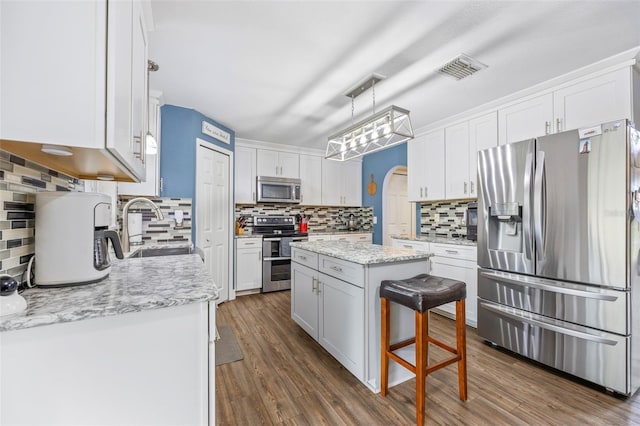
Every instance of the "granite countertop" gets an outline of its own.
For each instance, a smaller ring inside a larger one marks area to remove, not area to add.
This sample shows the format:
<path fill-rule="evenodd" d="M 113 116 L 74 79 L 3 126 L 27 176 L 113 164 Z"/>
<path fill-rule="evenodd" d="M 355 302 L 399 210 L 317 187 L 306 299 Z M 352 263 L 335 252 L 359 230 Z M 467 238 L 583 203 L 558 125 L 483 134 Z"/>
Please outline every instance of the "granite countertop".
<path fill-rule="evenodd" d="M 408 249 L 367 243 L 339 241 L 315 241 L 313 242 L 295 242 L 291 243 L 291 247 L 298 248 L 352 262 L 364 265 L 399 262 L 420 259 L 427 259 L 433 254 L 416 251 L 412 249 Z"/>
<path fill-rule="evenodd" d="M 434 236 L 430 236 L 411 234 L 402 234 L 398 235 L 391 235 L 390 237 L 394 239 L 406 240 L 411 241 L 419 241 L 432 243 L 447 244 L 461 245 L 470 246 L 475 246 L 477 245 L 476 241 L 469 240 L 465 238 L 440 237 Z"/>
<path fill-rule="evenodd" d="M 157 256 L 158 257 L 114 259 L 109 276 L 100 282 L 88 285 L 57 288 L 34 288 L 25 290 L 22 294 L 27 302 L 27 310 L 21 313 L 0 318 L 0 331 L 18 330 L 27 328 L 142 311 L 214 300 L 218 298 L 218 289 L 212 284 L 212 280 L 206 270 L 199 254 L 194 253 L 185 255 Z M 184 244 L 148 244 L 143 248 L 177 247 Z M 142 246 L 134 246 L 131 251 L 136 250 Z"/>
<path fill-rule="evenodd" d="M 308 233 L 308 235 L 326 235 L 347 234 L 353 234 L 372 233 L 372 230 L 366 230 L 364 229 L 352 231 L 344 230 L 329 230 L 315 231 L 310 229 Z"/>

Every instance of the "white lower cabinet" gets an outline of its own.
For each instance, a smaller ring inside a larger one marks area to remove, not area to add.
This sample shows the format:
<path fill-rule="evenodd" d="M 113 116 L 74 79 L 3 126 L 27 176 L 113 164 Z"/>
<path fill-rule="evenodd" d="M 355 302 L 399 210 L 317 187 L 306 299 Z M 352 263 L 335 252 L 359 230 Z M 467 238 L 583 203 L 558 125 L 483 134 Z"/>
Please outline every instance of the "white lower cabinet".
<path fill-rule="evenodd" d="M 319 306 L 318 310 L 319 324 L 318 331 L 319 335 L 318 340 L 321 345 L 353 374 L 358 378 L 364 380 L 364 289 L 325 274 L 319 273 L 318 278 Z"/>
<path fill-rule="evenodd" d="M 364 380 L 364 289 L 305 266 L 296 262 L 295 257 L 291 268 L 292 274 L 291 315 L 293 320 L 315 340 L 360 380 Z M 307 252 L 295 251 L 299 256 L 302 252 L 306 258 L 313 258 L 317 261 L 317 255 Z"/>
<path fill-rule="evenodd" d="M 2 398 L 0 413 L 0 425 L 42 425 L 46 424 L 71 425 L 109 424 L 114 425 L 215 425 L 215 303 L 204 302 L 31 328 L 0 333 L 1 344 L 0 387 Z"/>
<path fill-rule="evenodd" d="M 235 287 L 236 291 L 254 290 L 262 288 L 262 238 L 241 238 L 236 240 L 236 254 L 235 258 L 236 270 L 236 280 Z"/>
<path fill-rule="evenodd" d="M 466 310 L 466 323 L 476 328 L 477 322 L 477 266 L 476 247 L 459 245 L 430 243 L 430 249 L 434 256 L 430 259 L 431 263 L 431 274 L 433 275 L 465 282 L 467 295 L 465 304 Z M 455 302 L 451 302 L 435 309 L 455 318 Z"/>

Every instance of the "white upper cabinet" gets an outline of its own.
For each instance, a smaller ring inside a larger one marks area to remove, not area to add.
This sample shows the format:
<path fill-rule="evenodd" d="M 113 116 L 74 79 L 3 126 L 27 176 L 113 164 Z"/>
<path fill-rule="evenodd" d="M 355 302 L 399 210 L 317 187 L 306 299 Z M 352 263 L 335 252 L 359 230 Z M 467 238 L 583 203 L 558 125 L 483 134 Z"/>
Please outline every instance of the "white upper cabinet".
<path fill-rule="evenodd" d="M 294 153 L 285 152 L 263 149 L 257 149 L 257 176 L 263 176 L 293 178 L 300 178 L 299 165 L 299 155 Z"/>
<path fill-rule="evenodd" d="M 551 133 L 552 129 L 553 115 L 553 98 L 551 92 L 540 96 L 517 103 L 499 110 L 498 114 L 499 132 L 499 138 L 500 144 L 506 144 L 520 141 Z"/>
<path fill-rule="evenodd" d="M 136 183 L 122 182 L 118 182 L 118 194 L 127 195 L 160 196 L 160 167 L 161 133 L 160 103 L 159 99 L 155 97 L 149 97 L 149 130 L 155 138 L 158 146 L 158 150 L 156 154 L 145 153 L 146 178 L 144 182 Z"/>
<path fill-rule="evenodd" d="M 445 139 L 444 128 L 425 135 L 420 136 L 408 142 L 407 160 L 408 178 L 408 191 L 409 201 L 421 201 L 440 200 L 445 198 Z"/>
<path fill-rule="evenodd" d="M 498 121 L 497 112 L 492 112 L 469 121 L 469 197 L 474 198 L 478 197 L 477 190 L 477 152 L 481 151 L 488 148 L 494 147 L 498 145 Z"/>
<path fill-rule="evenodd" d="M 499 138 L 500 144 L 509 143 L 553 133 L 580 128 L 625 118 L 633 119 L 633 99 L 631 83 L 631 67 L 625 67 L 614 71 L 558 88 L 548 93 L 506 107 L 499 110 Z"/>
<path fill-rule="evenodd" d="M 256 204 L 256 149 L 240 146 L 236 146 L 234 155 L 235 159 L 235 165 L 234 169 L 235 179 L 235 202 L 241 204 Z"/>
<path fill-rule="evenodd" d="M 555 91 L 553 95 L 554 101 L 554 124 L 556 132 L 580 128 L 625 118 L 632 119 L 631 73 L 629 68 L 625 68 L 578 83 Z"/>
<path fill-rule="evenodd" d="M 353 160 L 341 162 L 332 160 L 322 159 L 322 204 L 332 206 L 362 206 L 362 197 L 361 193 L 362 187 L 362 162 Z"/>
<path fill-rule="evenodd" d="M 108 2 L 103 0 L 73 2 L 52 0 L 45 2 L 1 2 L 0 7 L 0 104 L 4 106 L 0 111 L 0 139 L 4 139 L 3 148 L 42 164 L 82 178 L 94 178 L 99 174 L 111 174 L 120 180 L 145 180 L 143 140 L 146 130 L 146 98 L 147 41 L 140 1 L 125 0 Z M 55 159 L 40 152 L 40 144 L 61 145 L 71 148 L 75 156 Z"/>
<path fill-rule="evenodd" d="M 446 188 L 445 195 L 447 199 L 452 199 L 469 198 L 469 126 L 468 122 L 464 122 L 445 129 L 445 176 Z"/>
<path fill-rule="evenodd" d="M 322 157 L 311 155 L 300 154 L 299 158 L 300 164 L 300 175 L 302 191 L 302 200 L 301 204 L 306 205 L 320 205 L 322 202 Z"/>

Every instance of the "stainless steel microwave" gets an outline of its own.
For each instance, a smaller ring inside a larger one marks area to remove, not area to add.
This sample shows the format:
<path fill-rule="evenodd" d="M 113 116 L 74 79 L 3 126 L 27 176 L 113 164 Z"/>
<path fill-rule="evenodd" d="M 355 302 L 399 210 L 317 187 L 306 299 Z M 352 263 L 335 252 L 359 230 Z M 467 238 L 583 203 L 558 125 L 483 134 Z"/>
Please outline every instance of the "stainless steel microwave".
<path fill-rule="evenodd" d="M 301 180 L 294 178 L 281 178 L 277 177 L 257 176 L 257 202 L 274 203 L 300 203 L 302 198 L 301 189 Z"/>

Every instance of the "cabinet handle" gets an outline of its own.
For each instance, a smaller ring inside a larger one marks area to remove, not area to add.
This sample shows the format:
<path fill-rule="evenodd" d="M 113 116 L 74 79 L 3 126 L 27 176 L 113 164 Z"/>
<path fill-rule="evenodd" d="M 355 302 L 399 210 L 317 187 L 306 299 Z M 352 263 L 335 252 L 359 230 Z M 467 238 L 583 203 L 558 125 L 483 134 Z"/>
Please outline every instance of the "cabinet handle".
<path fill-rule="evenodd" d="M 255 193 L 256 192 L 252 192 L 252 200 L 255 201 L 256 200 Z"/>
<path fill-rule="evenodd" d="M 403 245 L 404 248 L 410 249 L 414 248 L 410 245 Z"/>
<path fill-rule="evenodd" d="M 454 250 L 447 250 L 449 249 L 445 250 L 447 252 L 445 253 L 454 254 L 458 254 L 458 251 Z"/>
<path fill-rule="evenodd" d="M 557 118 L 556 121 L 556 132 L 560 132 L 562 129 L 562 120 L 561 118 Z"/>
<path fill-rule="evenodd" d="M 307 257 L 302 255 L 298 255 L 298 259 L 299 258 L 304 261 L 308 260 L 307 259 Z"/>
<path fill-rule="evenodd" d="M 420 196 L 422 199 L 423 195 L 423 187 L 421 187 L 420 190 Z"/>
<path fill-rule="evenodd" d="M 312 292 L 316 292 L 317 290 L 317 279 L 314 277 L 312 277 Z"/>
<path fill-rule="evenodd" d="M 463 189 L 465 196 L 467 193 L 467 182 L 464 182 L 464 191 Z"/>
<path fill-rule="evenodd" d="M 258 253 L 258 258 L 259 262 L 262 262 L 262 253 L 260 250 Z"/>
<path fill-rule="evenodd" d="M 474 192 L 474 183 L 472 180 L 470 183 L 470 193 L 473 194 Z"/>
<path fill-rule="evenodd" d="M 142 152 L 143 154 L 142 147 L 142 140 L 141 136 L 133 136 L 133 141 L 134 145 L 138 145 L 139 147 L 139 151 L 135 151 L 134 149 L 134 156 L 140 159 L 142 159 Z"/>
<path fill-rule="evenodd" d="M 551 123 L 549 121 L 545 121 L 545 134 L 547 134 L 547 136 L 550 132 Z"/>
<path fill-rule="evenodd" d="M 428 196 L 428 187 L 425 187 L 425 193 L 424 197 L 427 198 Z"/>
<path fill-rule="evenodd" d="M 339 267 L 335 266 L 332 266 L 329 268 L 337 272 L 342 273 L 343 273 L 343 269 Z"/>

